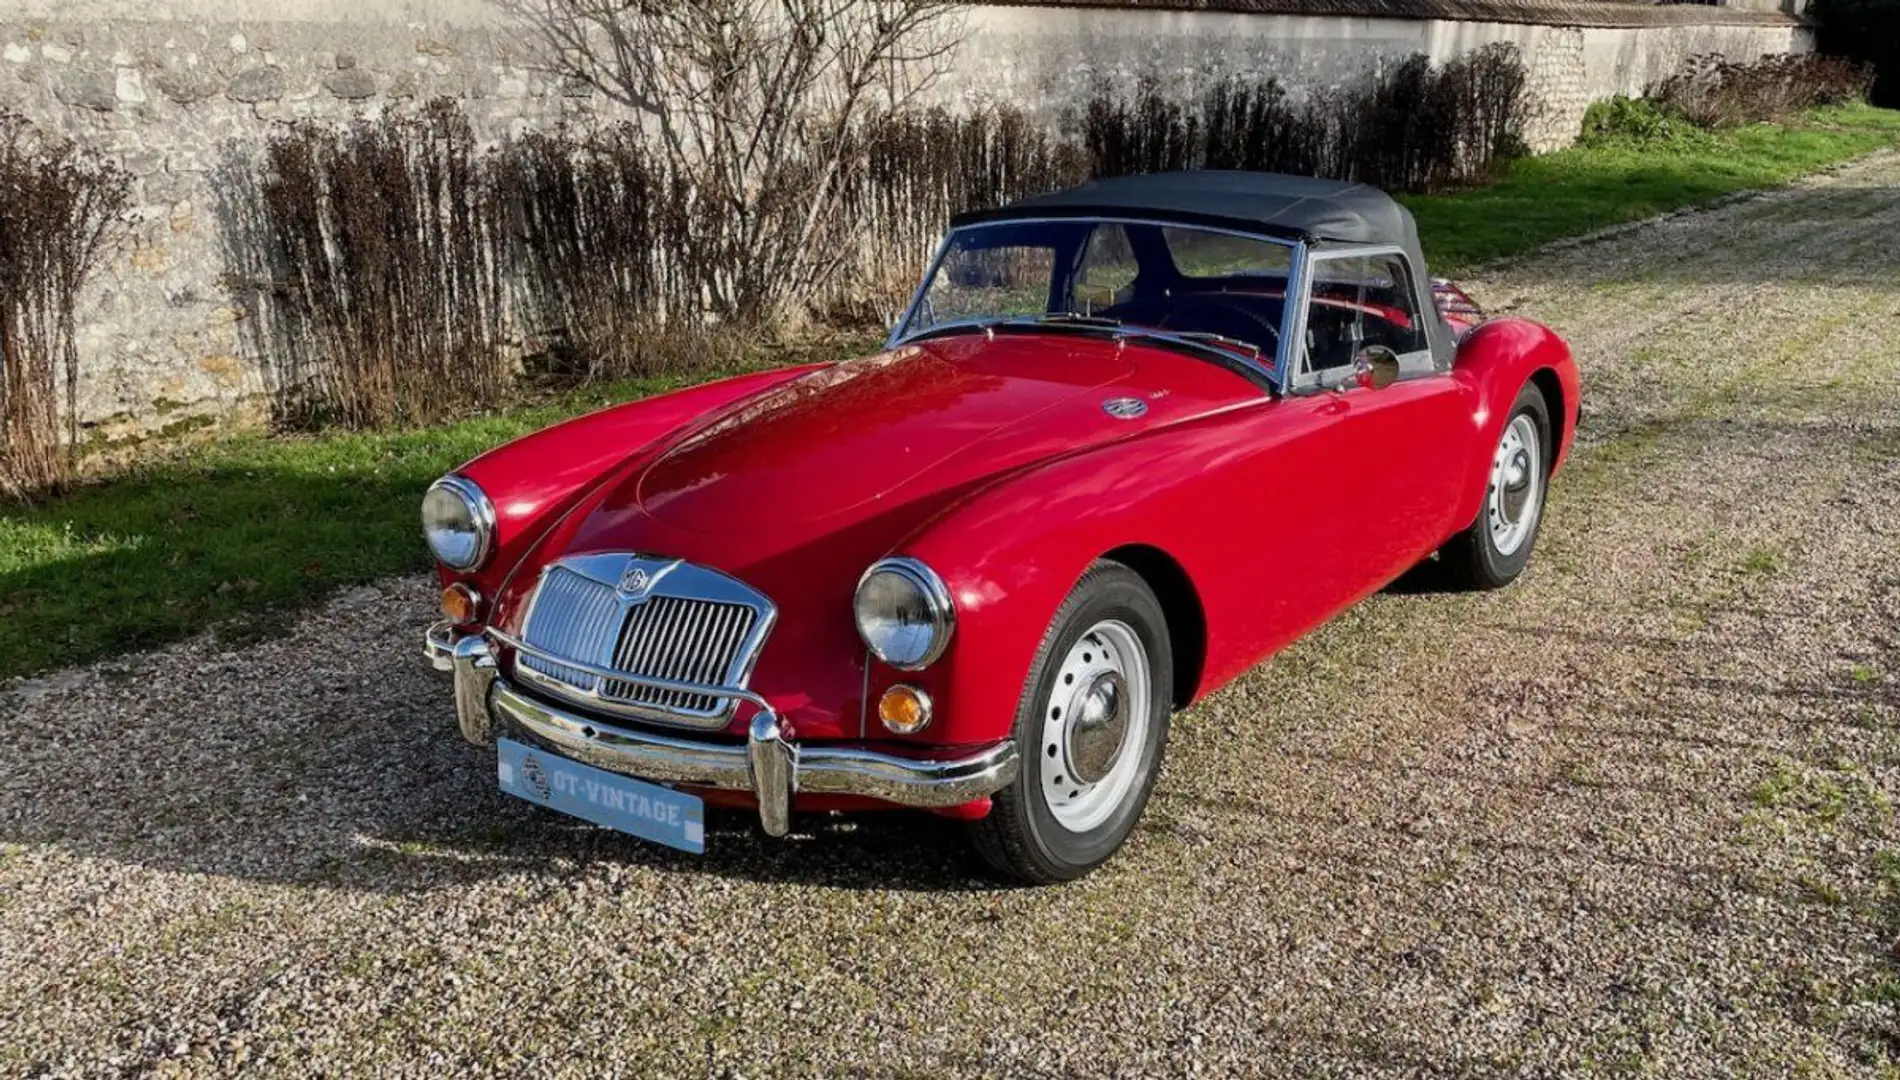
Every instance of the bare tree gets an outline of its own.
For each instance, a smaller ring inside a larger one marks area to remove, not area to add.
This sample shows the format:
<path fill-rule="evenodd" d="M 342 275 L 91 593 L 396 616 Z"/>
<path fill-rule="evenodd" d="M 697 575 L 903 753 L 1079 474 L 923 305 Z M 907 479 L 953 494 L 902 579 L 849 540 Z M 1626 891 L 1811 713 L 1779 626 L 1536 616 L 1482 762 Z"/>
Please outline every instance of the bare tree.
<path fill-rule="evenodd" d="M 962 34 L 959 6 L 949 0 L 500 0 L 531 25 L 567 74 L 640 113 L 674 179 L 685 182 L 692 203 L 690 248 L 696 253 L 708 308 L 723 319 L 748 320 L 784 316 L 832 275 L 845 256 L 832 239 L 840 178 L 864 119 L 874 112 L 899 109 L 941 77 Z"/>

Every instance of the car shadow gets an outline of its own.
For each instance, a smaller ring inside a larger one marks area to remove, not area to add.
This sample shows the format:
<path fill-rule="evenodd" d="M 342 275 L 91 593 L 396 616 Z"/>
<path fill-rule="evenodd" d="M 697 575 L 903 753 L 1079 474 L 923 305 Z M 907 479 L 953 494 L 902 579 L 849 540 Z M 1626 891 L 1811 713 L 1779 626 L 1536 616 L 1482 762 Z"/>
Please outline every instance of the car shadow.
<path fill-rule="evenodd" d="M 1448 570 L 1435 553 L 1418 563 L 1387 585 L 1383 591 L 1388 594 L 1406 596 L 1425 596 L 1455 593 L 1465 591 L 1453 580 Z"/>
<path fill-rule="evenodd" d="M 448 682 L 424 663 L 418 646 L 433 596 L 427 579 L 419 577 L 356 590 L 236 651 L 224 651 L 213 635 L 0 691 L 14 751 L 0 786 L 0 846 L 42 847 L 161 872 L 218 875 L 274 883 L 393 894 L 452 887 L 518 874 L 559 878 L 618 868 L 852 889 L 983 891 L 1005 887 L 979 867 L 956 823 L 924 814 L 799 815 L 788 839 L 766 838 L 749 813 L 713 810 L 708 815 L 707 853 L 696 857 L 581 823 L 504 795 L 497 789 L 493 751 L 468 745 L 456 731 Z"/>

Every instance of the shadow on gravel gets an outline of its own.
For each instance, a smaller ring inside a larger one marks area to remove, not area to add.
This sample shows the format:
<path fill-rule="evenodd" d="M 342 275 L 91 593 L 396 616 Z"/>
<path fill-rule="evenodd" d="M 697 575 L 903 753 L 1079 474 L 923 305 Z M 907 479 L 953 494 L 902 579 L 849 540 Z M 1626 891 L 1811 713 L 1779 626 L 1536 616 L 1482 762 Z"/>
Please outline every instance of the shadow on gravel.
<path fill-rule="evenodd" d="M 416 649 L 430 592 L 419 578 L 386 592 L 360 589 L 286 632 L 226 653 L 207 639 L 67 674 L 27 696 L 0 694 L 0 709 L 9 714 L 9 763 L 0 780 L 0 845 L 43 846 L 157 872 L 217 875 L 276 884 L 389 894 L 451 888 L 504 877 L 521 877 L 526 892 L 617 869 L 847 889 L 990 890 L 1000 886 L 981 872 L 954 823 L 925 815 L 808 816 L 796 820 L 794 837 L 776 841 L 762 835 L 749 813 L 709 813 L 707 855 L 694 857 L 571 821 L 504 796 L 496 788 L 493 753 L 467 745 L 455 731 L 447 684 L 426 669 Z M 665 889 L 665 881 L 649 877 L 623 887 Z"/>
<path fill-rule="evenodd" d="M 1410 596 L 1425 596 L 1456 593 L 1464 591 L 1454 582 L 1437 556 L 1433 555 L 1416 565 L 1386 586 L 1383 591 L 1391 595 Z"/>

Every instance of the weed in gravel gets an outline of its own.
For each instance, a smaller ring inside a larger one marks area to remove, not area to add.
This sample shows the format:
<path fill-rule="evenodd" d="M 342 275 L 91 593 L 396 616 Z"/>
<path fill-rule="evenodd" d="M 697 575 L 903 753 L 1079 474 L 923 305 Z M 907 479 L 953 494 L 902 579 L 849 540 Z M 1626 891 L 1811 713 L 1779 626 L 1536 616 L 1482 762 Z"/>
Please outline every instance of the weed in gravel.
<path fill-rule="evenodd" d="M 1764 576 L 1778 573 L 1782 567 L 1782 555 L 1777 549 L 1770 547 L 1757 547 L 1748 551 L 1740 562 L 1739 568 L 1742 573 L 1752 576 Z"/>
<path fill-rule="evenodd" d="M 1871 893 L 1871 898 L 1874 908 L 1889 931 L 1900 933 L 1900 850 L 1889 849 L 1878 852 L 1872 859 L 1872 868 L 1875 880 Z"/>
<path fill-rule="evenodd" d="M 1887 798 L 1859 767 L 1850 762 L 1838 762 L 1830 769 L 1783 759 L 1770 775 L 1757 784 L 1751 793 L 1751 799 L 1758 808 L 1777 811 L 1784 819 L 1791 819 L 1810 826 L 1823 827 L 1831 825 L 1850 812 L 1879 812 L 1888 806 Z"/>
<path fill-rule="evenodd" d="M 1839 906 L 1844 903 L 1845 897 L 1841 890 L 1830 881 L 1811 873 L 1797 876 L 1796 881 L 1808 899 L 1830 907 Z"/>

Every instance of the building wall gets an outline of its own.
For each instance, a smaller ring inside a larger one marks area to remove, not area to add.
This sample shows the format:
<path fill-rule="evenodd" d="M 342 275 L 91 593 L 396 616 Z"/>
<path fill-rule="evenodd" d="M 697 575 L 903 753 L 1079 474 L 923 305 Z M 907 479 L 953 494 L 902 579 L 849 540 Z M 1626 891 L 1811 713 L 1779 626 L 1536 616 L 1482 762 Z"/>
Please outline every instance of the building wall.
<path fill-rule="evenodd" d="M 106 439 L 139 434 L 198 416 L 233 417 L 255 406 L 262 383 L 239 296 L 252 284 L 230 279 L 247 222 L 237 211 L 239 168 L 273 133 L 298 120 L 337 125 L 446 94 L 461 99 L 479 138 L 490 139 L 536 126 L 614 118 L 610 107 L 536 66 L 530 37 L 509 24 L 490 0 L 0 0 L 0 106 L 120 160 L 136 179 L 130 221 L 84 298 L 79 323 L 81 421 Z M 1493 41 L 1523 46 L 1543 109 L 1532 139 L 1544 149 L 1573 139 L 1587 101 L 1619 92 L 1634 93 L 1694 52 L 1740 55 L 1807 49 L 1806 32 L 1788 25 L 1597 28 L 1480 21 L 988 5 L 971 8 L 955 70 L 934 90 L 937 100 L 958 105 L 1001 100 L 1041 111 L 1054 122 L 1098 85 L 1152 77 L 1186 83 L 1229 72 L 1279 76 L 1293 87 L 1331 86 L 1357 77 L 1373 65 L 1420 51 L 1441 61 Z"/>
<path fill-rule="evenodd" d="M 1617 94 L 1636 95 L 1692 55 L 1717 52 L 1735 58 L 1812 50 L 1809 31 L 1793 24 L 1590 27 L 1495 22 L 1073 7 L 1049 8 L 980 6 L 971 13 L 958 66 L 937 92 L 952 100 L 1009 102 L 1055 113 L 1083 102 L 1097 85 L 1130 85 L 1145 76 L 1185 85 L 1231 73 L 1278 76 L 1290 89 L 1334 86 L 1354 81 L 1376 66 L 1421 53 L 1441 63 L 1493 42 L 1517 44 L 1527 61 L 1539 116 L 1528 136 L 1534 150 L 1551 150 L 1574 142 L 1588 103 Z"/>

